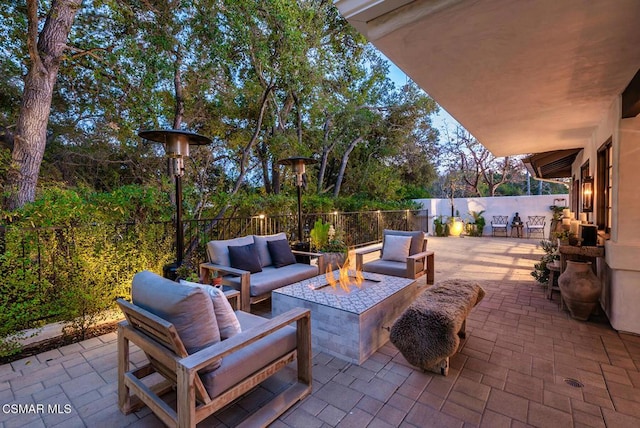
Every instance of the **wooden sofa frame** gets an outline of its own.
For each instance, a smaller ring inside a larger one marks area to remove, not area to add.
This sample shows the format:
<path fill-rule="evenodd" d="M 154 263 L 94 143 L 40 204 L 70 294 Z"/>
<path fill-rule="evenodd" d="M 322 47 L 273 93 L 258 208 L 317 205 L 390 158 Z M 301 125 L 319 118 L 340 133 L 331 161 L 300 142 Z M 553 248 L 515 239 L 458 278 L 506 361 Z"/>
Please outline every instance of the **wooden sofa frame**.
<path fill-rule="evenodd" d="M 193 427 L 198 423 L 247 392 L 272 375 L 297 359 L 297 381 L 243 421 L 240 426 L 266 426 L 275 420 L 291 406 L 311 393 L 312 376 L 310 318 L 310 311 L 301 308 L 292 310 L 268 320 L 262 324 L 188 356 L 186 350 L 173 324 L 123 299 L 118 299 L 117 303 L 127 318 L 118 325 L 118 400 L 120 410 L 126 415 L 147 405 L 162 422 L 171 427 Z M 215 397 L 210 397 L 197 372 L 215 361 L 272 333 L 296 321 L 297 347 Z M 150 363 L 136 369 L 130 369 L 130 341 L 142 349 Z M 177 405 L 175 410 L 160 397 L 175 388 L 177 397 Z M 143 379 L 157 372 L 165 379 L 151 386 Z"/>
<path fill-rule="evenodd" d="M 200 264 L 200 283 L 210 284 L 211 278 L 211 273 L 216 272 L 221 276 L 223 285 L 230 285 L 232 284 L 224 280 L 224 276 L 231 275 L 240 277 L 240 307 L 241 311 L 250 312 L 250 305 L 258 303 L 271 297 L 271 291 L 258 296 L 250 296 L 251 273 L 249 271 L 238 269 L 231 267 L 208 262 Z M 313 258 L 317 258 L 318 274 L 323 274 L 325 269 L 324 262 L 324 255 L 321 253 L 308 252 L 296 250 L 292 250 L 293 255 Z"/>

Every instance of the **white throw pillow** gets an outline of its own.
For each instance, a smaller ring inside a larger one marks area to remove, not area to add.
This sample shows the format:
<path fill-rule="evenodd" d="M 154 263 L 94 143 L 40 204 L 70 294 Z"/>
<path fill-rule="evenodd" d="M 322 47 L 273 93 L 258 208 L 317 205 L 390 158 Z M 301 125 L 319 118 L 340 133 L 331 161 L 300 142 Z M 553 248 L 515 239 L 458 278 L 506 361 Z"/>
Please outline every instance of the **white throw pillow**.
<path fill-rule="evenodd" d="M 200 288 L 204 290 L 210 296 L 213 306 L 216 319 L 220 333 L 220 336 L 223 340 L 241 332 L 241 327 L 238 319 L 222 290 L 213 286 L 180 280 L 180 283 Z"/>
<path fill-rule="evenodd" d="M 412 239 L 410 236 L 386 235 L 385 238 L 382 259 L 390 261 L 406 262 L 407 256 L 408 258 Z"/>

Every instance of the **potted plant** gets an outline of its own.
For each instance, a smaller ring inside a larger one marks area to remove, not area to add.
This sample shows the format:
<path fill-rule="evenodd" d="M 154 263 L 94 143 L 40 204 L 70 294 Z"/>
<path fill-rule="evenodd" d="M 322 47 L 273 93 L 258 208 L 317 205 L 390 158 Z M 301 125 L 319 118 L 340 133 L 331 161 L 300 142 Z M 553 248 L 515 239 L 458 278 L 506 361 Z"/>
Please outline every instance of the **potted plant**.
<path fill-rule="evenodd" d="M 346 259 L 348 248 L 341 236 L 341 232 L 335 229 L 333 225 L 329 223 L 325 223 L 322 219 L 318 219 L 315 223 L 310 233 L 311 246 L 313 250 L 324 254 L 325 263 L 329 269 L 335 269 L 339 266 L 343 265 Z"/>
<path fill-rule="evenodd" d="M 180 279 L 192 282 L 199 282 L 200 280 L 198 273 L 195 270 L 189 263 L 182 263 L 176 270 L 176 280 L 179 281 Z"/>
<path fill-rule="evenodd" d="M 445 220 L 444 222 L 443 217 L 444 216 L 440 215 L 434 219 L 434 228 L 436 236 L 443 237 L 445 237 L 449 235 L 449 225 Z"/>
<path fill-rule="evenodd" d="M 547 266 L 552 264 L 556 264 L 559 259 L 558 245 L 556 240 L 542 240 L 540 244 L 545 253 L 539 263 L 534 264 L 534 270 L 531 274 L 539 283 L 545 285 L 548 283 L 550 271 Z"/>
<path fill-rule="evenodd" d="M 483 230 L 486 224 L 486 221 L 482 215 L 485 211 L 483 210 L 478 212 L 474 211 L 471 211 L 468 213 L 472 216 L 472 220 L 467 224 L 467 234 L 471 236 L 481 237 L 483 234 Z"/>

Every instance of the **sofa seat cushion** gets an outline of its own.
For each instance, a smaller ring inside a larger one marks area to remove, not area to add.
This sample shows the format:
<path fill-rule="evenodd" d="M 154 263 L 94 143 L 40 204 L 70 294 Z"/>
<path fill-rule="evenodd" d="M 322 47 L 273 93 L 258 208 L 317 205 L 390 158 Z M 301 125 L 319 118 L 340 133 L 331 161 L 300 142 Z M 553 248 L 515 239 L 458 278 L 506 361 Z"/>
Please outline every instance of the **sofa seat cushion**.
<path fill-rule="evenodd" d="M 287 326 L 259 340 L 224 357 L 220 367 L 216 370 L 200 376 L 206 389 L 211 397 L 217 396 L 266 365 L 296 348 L 296 329 L 291 326 Z M 261 325 L 267 319 L 238 310 L 236 314 L 240 322 L 242 330 L 246 334 L 251 328 Z"/>
<path fill-rule="evenodd" d="M 402 277 L 406 277 L 407 266 L 407 262 L 398 262 L 379 259 L 367 263 L 363 265 L 363 271 L 387 275 Z"/>
<path fill-rule="evenodd" d="M 250 296 L 259 296 L 263 294 L 268 293 L 277 288 L 307 279 L 318 275 L 318 267 L 301 263 L 297 263 L 278 268 L 271 266 L 267 266 L 263 268 L 262 272 L 251 274 L 250 279 Z M 229 279 L 231 286 L 239 290 L 240 288 L 240 277 L 233 277 Z"/>
<path fill-rule="evenodd" d="M 253 235 L 226 240 L 212 240 L 207 243 L 207 251 L 209 259 L 212 263 L 229 267 L 231 266 L 228 247 L 231 246 L 242 246 L 254 243 Z"/>

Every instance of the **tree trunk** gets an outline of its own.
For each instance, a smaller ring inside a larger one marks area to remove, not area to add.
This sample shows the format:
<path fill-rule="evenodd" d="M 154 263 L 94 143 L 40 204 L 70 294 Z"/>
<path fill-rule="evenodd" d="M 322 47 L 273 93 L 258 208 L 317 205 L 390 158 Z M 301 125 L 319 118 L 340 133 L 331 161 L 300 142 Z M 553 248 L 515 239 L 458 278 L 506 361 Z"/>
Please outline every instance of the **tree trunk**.
<path fill-rule="evenodd" d="M 7 202 L 7 209 L 14 210 L 35 199 L 35 194 L 39 172 L 46 145 L 46 135 L 53 92 L 63 52 L 67 47 L 66 43 L 75 15 L 81 6 L 82 0 L 54 0 L 41 33 L 38 36 L 38 0 L 28 0 L 27 5 L 29 26 L 27 43 L 29 50 L 30 64 L 25 80 L 24 90 L 15 135 L 12 160 L 16 168 L 8 177 L 9 196 Z"/>
<path fill-rule="evenodd" d="M 350 154 L 359 142 L 363 141 L 363 137 L 358 137 L 352 141 L 345 152 L 342 158 L 339 172 L 334 190 L 334 197 L 338 197 L 346 168 Z"/>
<path fill-rule="evenodd" d="M 323 128 L 323 142 L 322 146 L 323 148 L 320 163 L 317 186 L 317 194 L 321 195 L 324 191 L 323 187 L 329 155 L 335 146 L 335 142 L 329 144 L 329 139 L 330 131 L 332 126 L 332 122 L 331 118 L 327 115 Z"/>

